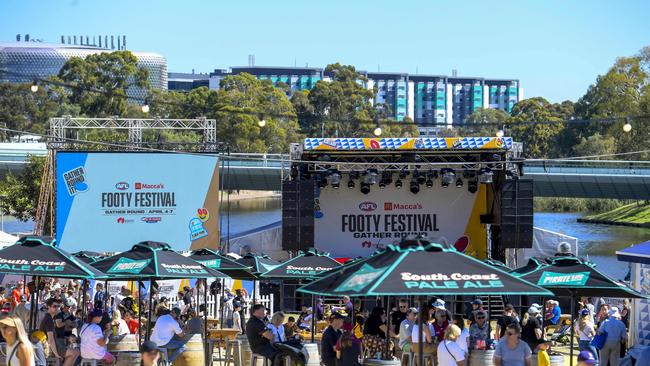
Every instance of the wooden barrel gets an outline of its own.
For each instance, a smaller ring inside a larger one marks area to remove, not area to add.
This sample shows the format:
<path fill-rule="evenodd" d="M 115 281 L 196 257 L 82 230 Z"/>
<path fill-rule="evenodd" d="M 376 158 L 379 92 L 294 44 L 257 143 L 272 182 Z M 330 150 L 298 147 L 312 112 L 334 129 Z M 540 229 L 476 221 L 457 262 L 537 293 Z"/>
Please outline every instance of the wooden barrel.
<path fill-rule="evenodd" d="M 469 361 L 469 366 L 490 366 L 494 365 L 493 360 L 494 350 L 470 350 Z M 534 362 L 533 365 L 537 365 Z"/>
<path fill-rule="evenodd" d="M 308 354 L 309 358 L 306 365 L 304 366 L 319 366 L 320 364 L 320 359 L 319 348 L 317 343 L 306 343 L 305 342 L 304 347 Z"/>
<path fill-rule="evenodd" d="M 110 337 L 107 347 L 108 352 L 112 354 L 119 352 L 130 352 L 132 351 L 139 352 L 139 347 L 137 339 L 135 334 L 126 334 L 128 335 L 114 337 Z"/>
<path fill-rule="evenodd" d="M 371 359 L 365 359 L 363 365 L 366 366 L 400 366 L 401 364 L 400 360 L 391 360 Z"/>
<path fill-rule="evenodd" d="M 115 366 L 135 366 L 140 365 L 141 361 L 141 356 L 140 352 L 136 351 L 124 351 L 120 352 L 112 353 L 116 360 Z"/>
<path fill-rule="evenodd" d="M 551 366 L 564 366 L 565 364 L 565 359 L 563 355 L 561 354 L 549 354 L 550 362 Z M 538 361 L 537 354 L 533 354 L 532 357 L 531 364 L 536 366 Z"/>
<path fill-rule="evenodd" d="M 201 334 L 193 334 L 186 343 L 184 352 L 175 359 L 174 364 L 176 366 L 190 366 L 205 365 L 205 357 L 203 339 Z"/>
<path fill-rule="evenodd" d="M 240 342 L 241 346 L 241 353 L 242 365 L 247 366 L 250 364 L 251 356 L 252 356 L 252 352 L 247 338 L 246 335 L 239 335 L 235 338 Z"/>

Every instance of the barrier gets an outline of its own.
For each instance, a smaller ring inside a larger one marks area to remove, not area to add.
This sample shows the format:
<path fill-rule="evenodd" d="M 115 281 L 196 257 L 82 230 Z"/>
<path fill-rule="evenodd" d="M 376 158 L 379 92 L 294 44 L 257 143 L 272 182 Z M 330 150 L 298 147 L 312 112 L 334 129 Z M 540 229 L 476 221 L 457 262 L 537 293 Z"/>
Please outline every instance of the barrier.
<path fill-rule="evenodd" d="M 207 312 L 208 318 L 221 318 L 221 309 L 223 305 L 221 294 L 213 295 L 208 294 L 207 301 Z M 274 303 L 274 294 L 258 296 L 255 302 L 263 305 L 270 310 L 271 315 L 274 311 L 273 305 Z M 199 296 L 193 296 L 193 302 L 200 306 L 204 304 L 204 297 L 202 294 Z M 179 299 L 176 295 L 172 297 L 169 297 L 169 304 L 176 304 Z M 249 314 L 249 309 L 253 304 L 249 301 L 244 309 L 245 314 Z"/>

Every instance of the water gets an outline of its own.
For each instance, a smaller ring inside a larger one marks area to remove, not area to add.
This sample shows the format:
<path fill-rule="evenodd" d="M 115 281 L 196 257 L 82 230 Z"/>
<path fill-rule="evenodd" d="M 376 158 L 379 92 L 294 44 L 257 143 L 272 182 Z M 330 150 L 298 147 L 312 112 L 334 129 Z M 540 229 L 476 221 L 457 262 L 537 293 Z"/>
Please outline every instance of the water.
<path fill-rule="evenodd" d="M 616 279 L 623 279 L 628 271 L 628 264 L 617 260 L 614 252 L 634 244 L 650 240 L 650 229 L 628 227 L 578 223 L 576 219 L 582 215 L 578 213 L 553 213 L 541 212 L 534 215 L 535 226 L 576 237 L 579 239 L 579 254 L 588 258 L 598 265 L 598 269 Z M 226 211 L 226 204 L 224 204 L 221 220 L 221 224 L 223 235 L 227 235 L 228 227 L 233 235 L 276 222 L 281 219 L 281 202 L 278 196 L 235 201 L 230 202 L 230 222 L 229 226 Z M 19 233 L 32 232 L 33 222 L 24 223 L 10 217 L 5 217 L 4 224 L 5 231 L 9 233 Z M 71 253 L 84 248 L 63 248 Z"/>

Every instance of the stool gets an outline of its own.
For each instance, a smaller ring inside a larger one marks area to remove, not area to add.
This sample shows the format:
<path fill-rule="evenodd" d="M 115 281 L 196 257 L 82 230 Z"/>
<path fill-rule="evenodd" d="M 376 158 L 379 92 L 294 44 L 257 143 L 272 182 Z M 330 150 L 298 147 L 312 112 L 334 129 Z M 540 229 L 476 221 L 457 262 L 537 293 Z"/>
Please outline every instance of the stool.
<path fill-rule="evenodd" d="M 228 339 L 226 339 L 226 347 L 225 354 L 224 365 L 228 365 L 232 359 L 234 366 L 242 366 L 241 351 L 241 343 L 237 340 L 231 341 Z"/>
<path fill-rule="evenodd" d="M 408 366 L 414 366 L 415 362 L 414 357 L 414 353 L 412 352 L 402 352 L 401 356 L 400 361 L 401 366 L 403 366 L 405 365 L 404 361 L 406 360 L 409 361 L 405 364 Z"/>
<path fill-rule="evenodd" d="M 78 366 L 98 366 L 98 361 L 100 360 L 92 359 L 82 359 L 80 365 Z"/>
<path fill-rule="evenodd" d="M 166 366 L 169 365 L 168 356 L 168 352 L 167 348 L 163 347 L 158 347 L 158 349 L 160 353 L 160 358 L 158 364 L 162 363 L 162 364 Z"/>
<path fill-rule="evenodd" d="M 259 354 L 254 353 L 251 355 L 250 366 L 257 366 L 257 359 L 259 358 L 263 360 L 263 366 L 270 366 L 269 359 L 264 356 Z"/>

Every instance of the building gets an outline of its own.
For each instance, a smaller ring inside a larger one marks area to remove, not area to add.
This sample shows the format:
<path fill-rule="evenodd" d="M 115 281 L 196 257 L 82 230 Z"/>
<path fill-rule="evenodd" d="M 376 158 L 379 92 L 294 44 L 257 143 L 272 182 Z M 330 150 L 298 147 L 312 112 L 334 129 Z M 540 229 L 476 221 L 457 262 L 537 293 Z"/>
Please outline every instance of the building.
<path fill-rule="evenodd" d="M 0 82 L 25 83 L 31 83 L 35 79 L 46 78 L 58 74 L 66 61 L 73 57 L 84 57 L 98 53 L 115 51 L 113 37 L 111 37 L 112 48 L 104 48 L 90 43 L 87 36 L 83 43 L 83 36 L 79 36 L 80 44 L 69 44 L 63 43 L 59 44 L 24 41 L 20 42 L 0 43 Z M 148 70 L 150 86 L 155 89 L 167 90 L 167 63 L 164 57 L 155 53 L 130 51 L 138 58 L 138 65 Z M 146 96 L 146 91 L 139 88 L 130 88 L 126 93 L 131 97 L 144 100 Z M 118 47 L 119 51 L 125 49 L 125 38 Z M 106 36 L 104 45 L 108 45 L 108 36 Z M 119 43 L 120 37 L 117 37 Z M 62 37 L 62 41 L 66 40 Z"/>
<path fill-rule="evenodd" d="M 375 105 L 387 105 L 391 117 L 400 122 L 408 117 L 419 125 L 421 135 L 433 134 L 442 128 L 465 124 L 468 116 L 479 109 L 499 109 L 510 113 L 515 103 L 523 99 L 523 90 L 518 79 L 491 79 L 476 77 L 462 77 L 439 75 L 412 75 L 405 73 L 374 72 L 358 71 L 369 80 L 363 86 L 376 90 Z M 209 74 L 209 89 L 218 89 L 222 79 L 227 76 L 248 73 L 262 80 L 268 79 L 276 86 L 284 86 L 289 96 L 295 91 L 313 88 L 319 80 L 330 81 L 331 77 L 322 68 L 306 67 L 274 67 L 250 66 L 248 67 L 233 67 L 229 69 L 218 69 Z M 175 73 L 169 73 L 170 81 Z M 204 74 L 181 74 L 200 76 Z M 185 85 L 189 88 L 189 82 Z M 191 81 L 196 82 L 196 78 Z"/>
<path fill-rule="evenodd" d="M 205 73 L 201 73 L 197 74 L 193 72 L 191 73 L 181 73 L 169 72 L 167 78 L 167 89 L 171 91 L 190 91 L 190 90 L 205 86 L 205 87 L 209 87 L 210 74 Z"/>

